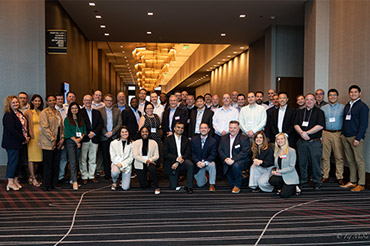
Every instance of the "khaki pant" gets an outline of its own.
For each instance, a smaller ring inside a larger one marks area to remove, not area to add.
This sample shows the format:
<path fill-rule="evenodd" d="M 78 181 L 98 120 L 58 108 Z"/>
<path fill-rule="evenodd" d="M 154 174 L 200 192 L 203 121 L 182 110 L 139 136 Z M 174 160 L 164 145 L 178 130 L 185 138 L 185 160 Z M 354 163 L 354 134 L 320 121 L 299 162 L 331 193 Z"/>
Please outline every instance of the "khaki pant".
<path fill-rule="evenodd" d="M 343 146 L 341 140 L 341 132 L 333 132 L 325 131 L 324 129 L 322 136 L 322 143 L 323 147 L 322 154 L 322 170 L 323 178 L 327 179 L 328 177 L 329 179 L 330 165 L 330 160 L 331 154 L 333 151 L 335 161 L 336 169 L 336 176 L 337 180 L 342 179 L 343 179 L 344 162 L 343 161 Z"/>
<path fill-rule="evenodd" d="M 350 182 L 353 183 L 357 183 L 360 185 L 365 185 L 365 163 L 363 157 L 363 153 L 364 141 L 365 140 L 361 139 L 359 146 L 355 147 L 353 146 L 353 142 L 355 138 L 356 137 L 346 137 L 342 136 L 342 140 L 345 156 L 349 164 L 350 174 Z"/>
<path fill-rule="evenodd" d="M 84 179 L 94 179 L 95 177 L 96 163 L 96 159 L 98 148 L 98 144 L 93 143 L 91 140 L 88 142 L 84 142 L 82 143 L 80 161 L 80 166 L 81 178 Z"/>

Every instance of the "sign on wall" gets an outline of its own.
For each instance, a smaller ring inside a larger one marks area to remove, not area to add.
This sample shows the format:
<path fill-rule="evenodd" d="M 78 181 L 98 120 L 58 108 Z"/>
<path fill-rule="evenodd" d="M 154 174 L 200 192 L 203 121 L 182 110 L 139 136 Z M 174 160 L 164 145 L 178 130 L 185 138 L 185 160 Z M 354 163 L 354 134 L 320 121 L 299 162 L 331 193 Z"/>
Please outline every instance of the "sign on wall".
<path fill-rule="evenodd" d="M 67 54 L 67 30 L 56 30 L 50 29 L 48 30 L 47 31 L 47 53 L 50 54 Z"/>

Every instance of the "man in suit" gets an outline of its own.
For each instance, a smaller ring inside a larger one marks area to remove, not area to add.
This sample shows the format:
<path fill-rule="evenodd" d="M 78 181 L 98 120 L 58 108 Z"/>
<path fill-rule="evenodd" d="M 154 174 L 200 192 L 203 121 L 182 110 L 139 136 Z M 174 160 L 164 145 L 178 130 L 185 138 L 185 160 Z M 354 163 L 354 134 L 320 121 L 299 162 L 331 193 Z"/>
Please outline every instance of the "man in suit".
<path fill-rule="evenodd" d="M 178 177 L 179 171 L 186 170 L 187 184 L 185 189 L 189 194 L 193 193 L 192 186 L 193 188 L 193 175 L 194 167 L 192 161 L 190 160 L 191 150 L 190 141 L 183 135 L 185 127 L 185 123 L 181 121 L 177 121 L 174 127 L 174 133 L 167 137 L 164 142 L 164 171 L 169 175 L 170 189 L 176 189 L 178 182 Z"/>
<path fill-rule="evenodd" d="M 189 120 L 190 120 L 189 124 L 188 135 L 189 137 L 193 137 L 195 135 L 199 135 L 200 133 L 200 129 L 199 127 L 201 123 L 207 123 L 210 129 L 209 136 L 213 136 L 214 132 L 213 128 L 212 123 L 214 112 L 210 109 L 205 107 L 205 100 L 203 96 L 198 96 L 196 99 L 196 103 L 197 109 L 191 112 Z"/>
<path fill-rule="evenodd" d="M 228 179 L 230 187 L 233 187 L 232 192 L 233 194 L 239 193 L 242 183 L 242 170 L 245 170 L 250 161 L 249 155 L 250 147 L 249 138 L 241 133 L 238 121 L 230 121 L 229 126 L 229 133 L 221 137 L 220 145 L 219 146 L 218 151 L 220 158 L 223 162 L 224 170 L 223 170 Z"/>
<path fill-rule="evenodd" d="M 140 113 L 141 111 L 141 114 L 144 114 L 144 110 L 145 106 L 150 102 L 146 100 L 147 93 L 146 89 L 142 88 L 143 89 L 140 89 L 138 96 L 139 100 L 138 98 L 138 109 Z"/>
<path fill-rule="evenodd" d="M 98 149 L 99 137 L 103 124 L 103 120 L 99 111 L 92 108 L 92 101 L 93 99 L 91 95 L 88 94 L 83 97 L 84 108 L 81 109 L 81 114 L 86 126 L 86 134 L 83 139 L 81 150 L 81 158 L 80 167 L 81 177 L 85 185 L 89 178 L 93 183 L 98 183 L 98 179 L 95 179 L 96 162 L 96 158 Z"/>
<path fill-rule="evenodd" d="M 162 125 L 163 131 L 166 136 L 169 136 L 173 134 L 175 124 L 177 121 L 181 121 L 185 124 L 187 120 L 187 110 L 182 108 L 178 106 L 178 101 L 176 96 L 175 95 L 171 95 L 169 99 L 169 103 L 170 105 L 164 112 L 162 121 Z"/>
<path fill-rule="evenodd" d="M 112 95 L 108 94 L 104 98 L 104 102 L 105 106 L 99 109 L 103 120 L 103 125 L 100 138 L 100 142 L 103 154 L 103 163 L 105 175 L 105 179 L 107 180 L 111 178 L 110 171 L 111 163 L 109 150 L 111 141 L 117 137 L 119 133 L 119 130 L 122 124 L 122 119 L 120 116 L 120 110 L 113 107 L 113 103 L 114 99 Z"/>
<path fill-rule="evenodd" d="M 135 97 L 131 99 L 130 103 L 130 107 L 128 107 L 121 113 L 122 119 L 122 125 L 124 125 L 128 128 L 130 136 L 131 139 L 136 140 L 138 137 L 138 123 L 141 116 L 142 115 L 138 108 L 139 103 L 138 99 Z"/>
<path fill-rule="evenodd" d="M 269 89 L 268 92 L 268 97 L 270 99 L 262 103 L 265 104 L 269 107 L 273 107 L 274 106 L 273 101 L 273 97 L 276 93 L 274 89 Z"/>
<path fill-rule="evenodd" d="M 201 123 L 199 128 L 200 134 L 193 137 L 191 141 L 192 158 L 194 165 L 194 177 L 199 187 L 203 187 L 207 183 L 206 172 L 210 173 L 209 174 L 209 191 L 215 192 L 216 168 L 215 159 L 217 155 L 217 145 L 215 139 L 209 135 L 210 129 L 207 123 Z"/>
<path fill-rule="evenodd" d="M 295 131 L 293 123 L 294 121 L 296 109 L 290 108 L 287 104 L 288 100 L 289 100 L 287 92 L 280 92 L 278 95 L 279 104 L 279 108 L 274 110 L 273 111 L 268 122 L 270 125 L 270 140 L 272 143 L 275 142 L 275 137 L 278 133 L 282 132 L 288 134 L 289 146 L 295 146 Z"/>
<path fill-rule="evenodd" d="M 264 127 L 265 131 L 266 137 L 270 140 L 272 132 L 271 134 L 271 131 L 270 124 L 272 112 L 279 108 L 279 98 L 277 94 L 276 93 L 273 97 L 273 106 L 267 109 L 266 112 L 267 118 L 265 128 Z"/>

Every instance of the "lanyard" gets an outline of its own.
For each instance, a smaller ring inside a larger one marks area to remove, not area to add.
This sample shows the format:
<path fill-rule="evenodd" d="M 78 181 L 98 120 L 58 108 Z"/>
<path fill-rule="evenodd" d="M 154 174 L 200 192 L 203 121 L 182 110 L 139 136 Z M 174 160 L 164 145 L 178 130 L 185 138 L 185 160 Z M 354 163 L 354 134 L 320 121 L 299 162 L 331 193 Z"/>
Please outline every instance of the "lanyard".
<path fill-rule="evenodd" d="M 352 103 L 350 103 L 350 108 L 348 112 L 347 111 L 347 115 L 351 115 L 351 111 L 354 104 L 359 100 L 361 99 L 359 98 Z"/>
<path fill-rule="evenodd" d="M 81 132 L 79 126 L 78 128 L 78 123 L 76 119 L 74 119 L 76 126 L 76 133 L 79 132 Z"/>
<path fill-rule="evenodd" d="M 307 122 L 309 122 L 312 114 L 313 108 L 310 110 L 310 112 Z M 303 120 L 304 122 L 306 118 L 306 114 L 307 108 L 304 112 L 304 116 Z"/>

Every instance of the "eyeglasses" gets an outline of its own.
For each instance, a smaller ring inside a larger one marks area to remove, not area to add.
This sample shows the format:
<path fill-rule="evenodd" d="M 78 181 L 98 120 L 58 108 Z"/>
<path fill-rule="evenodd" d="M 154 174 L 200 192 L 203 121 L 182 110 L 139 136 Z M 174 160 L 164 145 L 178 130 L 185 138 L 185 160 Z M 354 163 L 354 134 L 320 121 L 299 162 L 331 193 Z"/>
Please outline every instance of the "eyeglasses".
<path fill-rule="evenodd" d="M 316 95 L 324 95 L 324 93 L 316 93 Z"/>

